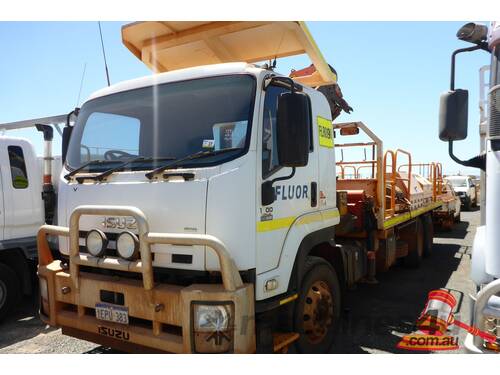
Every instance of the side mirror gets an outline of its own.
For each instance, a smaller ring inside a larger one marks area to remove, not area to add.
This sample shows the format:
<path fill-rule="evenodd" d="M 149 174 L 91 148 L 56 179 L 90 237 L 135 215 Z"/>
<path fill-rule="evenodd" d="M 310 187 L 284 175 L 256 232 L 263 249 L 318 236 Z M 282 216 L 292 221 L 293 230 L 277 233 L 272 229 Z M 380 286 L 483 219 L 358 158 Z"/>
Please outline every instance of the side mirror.
<path fill-rule="evenodd" d="M 277 123 L 277 140 L 279 165 L 286 167 L 299 167 L 306 166 L 308 161 L 310 141 L 311 113 L 309 100 L 306 95 L 298 92 L 285 92 L 278 98 Z"/>
<path fill-rule="evenodd" d="M 69 143 L 71 135 L 73 128 L 72 126 L 66 126 L 63 128 L 62 139 L 62 150 L 61 154 L 63 163 L 65 162 Z"/>
<path fill-rule="evenodd" d="M 455 90 L 449 91 L 441 95 L 440 99 L 439 122 L 439 138 L 443 141 L 453 141 L 462 140 L 467 137 L 468 107 L 468 90 L 457 89 Z"/>

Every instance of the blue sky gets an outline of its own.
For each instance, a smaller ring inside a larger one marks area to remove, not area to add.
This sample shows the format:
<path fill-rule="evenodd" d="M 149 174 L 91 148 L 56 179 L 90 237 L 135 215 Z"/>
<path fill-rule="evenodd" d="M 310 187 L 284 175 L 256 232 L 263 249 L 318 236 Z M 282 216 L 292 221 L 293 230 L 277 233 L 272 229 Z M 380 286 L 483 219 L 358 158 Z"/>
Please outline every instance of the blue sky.
<path fill-rule="evenodd" d="M 351 115 L 343 114 L 337 121 L 364 121 L 384 142 L 385 148 L 401 148 L 411 151 L 414 161 L 442 161 L 446 173 L 475 173 L 475 170 L 458 166 L 447 156 L 447 145 L 438 139 L 437 126 L 439 95 L 448 88 L 450 55 L 453 50 L 467 44 L 456 39 L 455 34 L 462 22 L 308 22 L 309 27 L 325 57 L 337 71 L 344 96 L 355 110 Z M 97 22 L 0 22 L 0 44 L 3 48 L 0 63 L 0 123 L 65 113 L 82 103 L 90 94 L 106 85 Z M 469 138 L 456 144 L 456 154 L 464 159 L 477 155 L 479 148 L 478 125 L 478 96 L 479 68 L 490 62 L 487 53 L 476 52 L 458 56 L 456 87 L 470 89 L 469 108 Z M 102 28 L 112 84 L 152 73 L 122 45 L 120 29 L 125 22 L 102 22 Z M 299 69 L 310 64 L 305 56 L 278 60 L 278 72 L 287 73 L 293 68 Z M 25 130 L 14 134 L 30 138 L 41 153 L 41 138 L 36 132 Z M 82 72 L 86 63 L 86 69 L 80 101 L 77 102 Z"/>

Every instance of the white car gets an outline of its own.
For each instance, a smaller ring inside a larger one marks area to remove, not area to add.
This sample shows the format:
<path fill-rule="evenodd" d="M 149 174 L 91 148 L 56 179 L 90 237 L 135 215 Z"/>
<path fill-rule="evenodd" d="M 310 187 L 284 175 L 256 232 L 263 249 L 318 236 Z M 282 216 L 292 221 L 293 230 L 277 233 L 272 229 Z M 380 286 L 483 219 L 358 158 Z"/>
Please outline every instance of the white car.
<path fill-rule="evenodd" d="M 455 176 L 449 176 L 445 179 L 452 185 L 453 189 L 460 199 L 461 203 L 464 207 L 465 210 L 469 210 L 477 205 L 477 197 L 476 186 L 472 178 L 468 176 L 462 176 L 459 175 Z"/>

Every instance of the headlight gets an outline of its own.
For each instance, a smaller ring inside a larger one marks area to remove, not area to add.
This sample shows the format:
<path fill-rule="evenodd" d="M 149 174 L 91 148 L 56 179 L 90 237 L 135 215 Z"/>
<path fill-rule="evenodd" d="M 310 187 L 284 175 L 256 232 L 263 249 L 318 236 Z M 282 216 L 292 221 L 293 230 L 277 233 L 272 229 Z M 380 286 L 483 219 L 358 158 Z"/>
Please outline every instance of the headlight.
<path fill-rule="evenodd" d="M 195 314 L 194 319 L 195 331 L 211 332 L 222 331 L 226 331 L 229 325 L 230 315 L 227 307 L 222 305 L 196 305 L 194 310 Z"/>
<path fill-rule="evenodd" d="M 92 256 L 99 257 L 103 256 L 106 249 L 107 249 L 108 241 L 106 235 L 100 230 L 95 229 L 88 232 L 86 238 L 86 246 L 87 250 Z"/>
<path fill-rule="evenodd" d="M 233 305 L 229 304 L 222 305 L 218 304 L 213 304 L 209 305 L 202 302 L 193 303 L 193 336 L 194 352 L 201 353 L 227 353 L 233 351 L 234 337 L 234 328 L 232 323 Z"/>
<path fill-rule="evenodd" d="M 125 259 L 130 260 L 136 259 L 139 251 L 139 241 L 136 235 L 132 233 L 127 231 L 120 234 L 116 241 L 116 248 L 118 253 L 121 257 Z"/>

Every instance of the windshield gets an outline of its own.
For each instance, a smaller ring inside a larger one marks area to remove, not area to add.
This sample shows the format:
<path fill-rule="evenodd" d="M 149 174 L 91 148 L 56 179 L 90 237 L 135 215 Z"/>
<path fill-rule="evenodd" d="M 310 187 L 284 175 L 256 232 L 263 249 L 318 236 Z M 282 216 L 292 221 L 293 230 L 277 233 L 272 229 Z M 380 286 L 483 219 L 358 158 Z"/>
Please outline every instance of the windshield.
<path fill-rule="evenodd" d="M 205 157 L 185 161 L 192 166 L 206 166 L 220 163 L 241 155 L 248 149 L 255 91 L 255 79 L 248 75 L 230 75 L 170 83 L 122 92 L 91 100 L 82 107 L 70 141 L 66 163 L 71 170 L 95 160 L 103 160 L 108 161 L 103 163 L 91 163 L 84 170 L 95 172 L 105 170 L 127 160 L 140 157 L 145 158 L 130 163 L 126 167 L 133 170 L 151 169 L 165 164 L 167 160 L 176 160 L 201 151 L 216 151 L 231 149 L 226 152 L 208 152 Z"/>
<path fill-rule="evenodd" d="M 455 178 L 453 179 L 449 179 L 448 182 L 454 187 L 468 187 L 467 181 L 468 180 L 464 178 L 464 179 Z"/>

